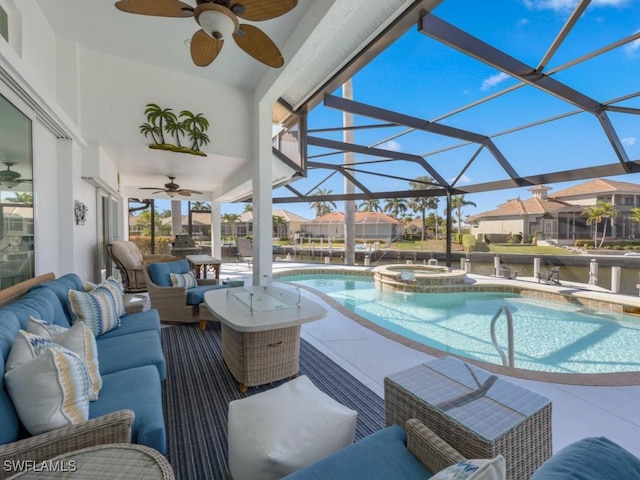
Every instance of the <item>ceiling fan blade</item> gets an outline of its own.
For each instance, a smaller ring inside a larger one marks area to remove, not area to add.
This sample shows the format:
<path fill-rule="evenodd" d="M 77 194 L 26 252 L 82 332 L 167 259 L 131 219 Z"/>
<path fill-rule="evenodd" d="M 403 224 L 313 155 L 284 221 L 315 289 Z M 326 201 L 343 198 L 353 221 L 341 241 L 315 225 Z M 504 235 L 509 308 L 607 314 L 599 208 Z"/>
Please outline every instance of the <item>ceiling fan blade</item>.
<path fill-rule="evenodd" d="M 139 187 L 139 189 L 150 190 L 163 190 L 162 187 Z"/>
<path fill-rule="evenodd" d="M 253 25 L 245 24 L 241 24 L 239 32 L 235 33 L 233 37 L 237 45 L 248 54 L 257 60 L 273 68 L 279 68 L 284 64 L 284 60 L 280 51 L 273 41 L 261 30 Z"/>
<path fill-rule="evenodd" d="M 251 21 L 262 21 L 278 17 L 286 13 L 295 8 L 298 2 L 297 0 L 232 0 L 230 8 L 238 17 Z"/>
<path fill-rule="evenodd" d="M 191 194 L 189 191 L 185 190 L 180 190 L 176 192 L 179 194 L 179 195 L 188 197 L 192 195 Z"/>
<path fill-rule="evenodd" d="M 194 8 L 189 5 L 178 0 L 121 0 L 115 3 L 116 8 L 124 12 L 145 15 L 168 17 L 192 17 L 194 14 Z"/>
<path fill-rule="evenodd" d="M 223 46 L 224 42 L 222 39 L 218 40 L 208 35 L 201 29 L 194 34 L 191 40 L 190 46 L 191 56 L 195 65 L 202 67 L 207 66 L 213 62 L 220 52 Z"/>
<path fill-rule="evenodd" d="M 201 195 L 202 193 L 202 192 L 190 189 L 180 189 L 179 192 L 187 192 L 190 194 Z"/>

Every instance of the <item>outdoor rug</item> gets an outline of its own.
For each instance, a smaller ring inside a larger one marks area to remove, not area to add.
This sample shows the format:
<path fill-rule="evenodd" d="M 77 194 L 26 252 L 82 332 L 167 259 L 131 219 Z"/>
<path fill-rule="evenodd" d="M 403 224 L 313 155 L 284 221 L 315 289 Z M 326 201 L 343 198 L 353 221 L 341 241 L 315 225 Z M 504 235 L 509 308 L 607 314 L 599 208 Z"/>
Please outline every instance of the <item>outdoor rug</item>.
<path fill-rule="evenodd" d="M 177 480 L 223 480 L 229 477 L 227 461 L 227 415 L 229 402 L 273 388 L 284 381 L 256 387 L 250 387 L 245 394 L 239 392 L 237 383 L 228 370 L 222 358 L 220 325 L 210 321 L 206 331 L 200 331 L 197 324 L 180 325 L 162 329 L 163 344 L 169 372 L 163 386 L 163 404 L 167 430 L 168 458 L 174 469 Z M 384 403 L 382 399 L 308 343 L 301 339 L 300 354 L 300 375 L 307 375 L 318 388 L 339 402 L 358 412 L 356 439 L 361 439 L 384 427 Z"/>

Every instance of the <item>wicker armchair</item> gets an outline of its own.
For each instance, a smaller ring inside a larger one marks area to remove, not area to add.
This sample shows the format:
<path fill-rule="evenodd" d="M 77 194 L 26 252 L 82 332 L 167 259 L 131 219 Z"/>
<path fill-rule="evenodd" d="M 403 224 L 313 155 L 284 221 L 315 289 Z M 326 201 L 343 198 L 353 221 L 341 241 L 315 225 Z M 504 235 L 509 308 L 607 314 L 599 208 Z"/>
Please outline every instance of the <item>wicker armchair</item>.
<path fill-rule="evenodd" d="M 109 243 L 106 247 L 107 253 L 113 261 L 116 267 L 120 272 L 125 293 L 135 293 L 146 292 L 147 290 L 142 269 L 143 264 L 158 261 L 169 261 L 176 260 L 177 257 L 170 255 L 147 255 L 143 256 L 133 242 L 121 240 L 117 240 Z"/>
<path fill-rule="evenodd" d="M 143 265 L 143 271 L 150 299 L 151 307 L 158 310 L 161 322 L 170 323 L 191 323 L 200 322 L 201 330 L 206 326 L 204 322 L 215 319 L 205 304 L 195 305 L 189 305 L 187 302 L 187 287 L 162 286 L 155 283 L 151 277 L 148 264 Z M 211 285 L 217 285 L 217 279 L 197 279 L 198 286 Z"/>
<path fill-rule="evenodd" d="M 61 428 L 52 431 L 0 446 L 0 464 L 6 468 L 0 468 L 0 479 L 4 479 L 16 473 L 18 462 L 27 460 L 32 463 L 39 463 L 62 454 L 93 446 L 115 443 L 131 443 L 131 430 L 134 420 L 134 412 L 130 410 L 120 410 L 82 423 Z M 10 467 L 16 464 L 16 468 Z"/>

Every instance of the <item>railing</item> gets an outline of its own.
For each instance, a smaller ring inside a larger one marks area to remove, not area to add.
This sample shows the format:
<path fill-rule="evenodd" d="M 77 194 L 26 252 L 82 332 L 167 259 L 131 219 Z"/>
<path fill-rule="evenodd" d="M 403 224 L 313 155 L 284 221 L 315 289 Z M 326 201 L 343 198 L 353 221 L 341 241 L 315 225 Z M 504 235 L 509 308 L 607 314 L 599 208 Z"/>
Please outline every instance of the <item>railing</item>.
<path fill-rule="evenodd" d="M 491 321 L 491 333 L 492 343 L 500 355 L 504 366 L 513 367 L 515 366 L 514 353 L 513 324 L 513 320 L 511 312 L 507 305 L 502 305 L 499 309 Z M 506 315 L 507 321 L 508 347 L 507 345 L 508 357 L 498 343 L 495 331 L 495 327 L 497 320 L 504 311 L 505 316 Z"/>

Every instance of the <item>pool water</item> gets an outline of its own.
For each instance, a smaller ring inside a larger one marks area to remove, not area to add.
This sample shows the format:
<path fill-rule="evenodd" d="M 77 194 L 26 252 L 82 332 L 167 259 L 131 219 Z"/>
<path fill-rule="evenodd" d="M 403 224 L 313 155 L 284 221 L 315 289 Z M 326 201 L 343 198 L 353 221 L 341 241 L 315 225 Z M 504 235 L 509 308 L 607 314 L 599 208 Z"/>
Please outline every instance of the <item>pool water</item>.
<path fill-rule="evenodd" d="M 514 328 L 515 366 L 523 369 L 567 373 L 601 373 L 631 371 L 640 371 L 640 320 L 632 315 L 586 312 L 582 306 L 499 292 L 418 293 L 382 292 L 374 288 L 373 279 L 361 276 L 312 274 L 281 277 L 280 281 L 293 282 L 318 290 L 357 314 L 393 332 L 439 350 L 495 364 L 501 364 L 501 358 L 491 341 L 490 324 L 493 317 L 501 306 L 506 305 L 512 312 Z M 503 316 L 498 320 L 496 332 L 499 344 L 506 352 L 507 340 L 507 318 Z"/>

